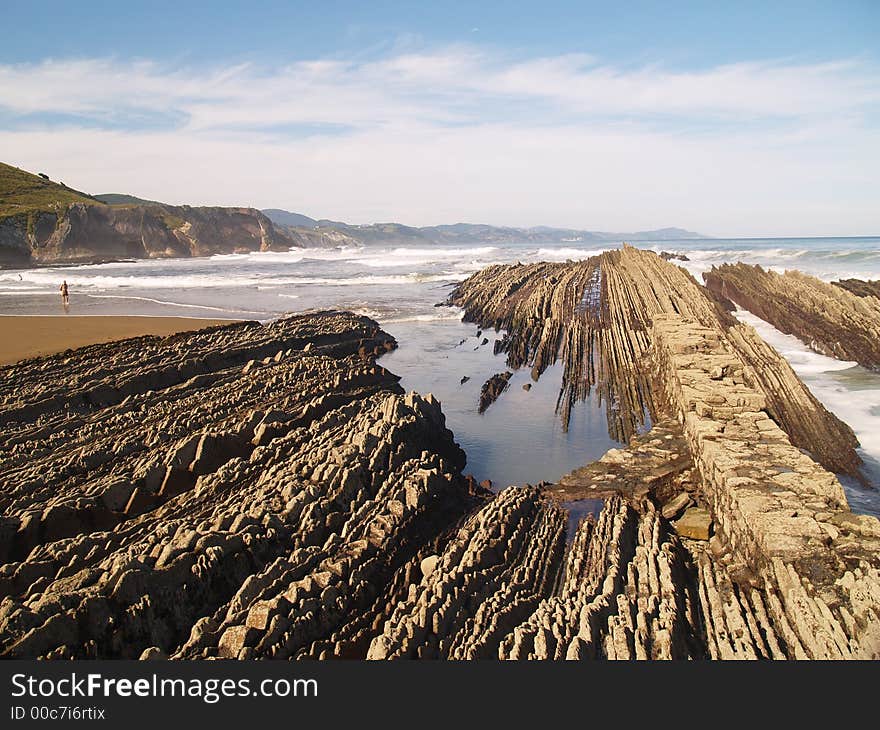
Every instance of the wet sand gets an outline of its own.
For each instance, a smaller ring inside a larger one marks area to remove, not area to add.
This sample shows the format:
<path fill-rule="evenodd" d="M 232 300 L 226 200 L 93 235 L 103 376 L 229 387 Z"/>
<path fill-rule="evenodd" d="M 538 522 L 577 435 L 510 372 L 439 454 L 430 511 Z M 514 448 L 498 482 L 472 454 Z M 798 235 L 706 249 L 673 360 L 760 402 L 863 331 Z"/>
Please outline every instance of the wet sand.
<path fill-rule="evenodd" d="M 163 336 L 186 331 L 197 330 L 231 321 L 227 320 L 174 317 L 118 316 L 11 316 L 0 316 L 0 366 L 28 358 L 53 354 L 72 348 L 149 334 Z"/>

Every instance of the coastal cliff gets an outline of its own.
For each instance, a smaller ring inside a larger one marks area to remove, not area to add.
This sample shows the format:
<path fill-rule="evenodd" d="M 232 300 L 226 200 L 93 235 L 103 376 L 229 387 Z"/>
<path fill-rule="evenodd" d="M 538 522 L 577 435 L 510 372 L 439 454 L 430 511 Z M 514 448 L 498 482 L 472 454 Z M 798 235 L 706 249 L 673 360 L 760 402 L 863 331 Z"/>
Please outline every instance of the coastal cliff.
<path fill-rule="evenodd" d="M 22 266 L 57 263 L 96 262 L 125 258 L 155 258 L 205 256 L 222 253 L 244 253 L 256 251 L 285 251 L 304 244 L 280 231 L 258 210 L 246 208 L 141 207 L 117 207 L 74 203 L 61 212 L 37 212 L 27 216 L 12 216 L 0 221 L 0 264 Z"/>
<path fill-rule="evenodd" d="M 156 258 L 206 256 L 221 253 L 243 253 L 257 251 L 285 251 L 291 248 L 314 245 L 310 237 L 279 228 L 259 210 L 245 207 L 237 208 L 174 206 L 149 202 L 108 205 L 97 199 L 30 173 L 0 163 L 0 267 L 24 267 L 45 264 L 99 262 L 125 258 Z"/>

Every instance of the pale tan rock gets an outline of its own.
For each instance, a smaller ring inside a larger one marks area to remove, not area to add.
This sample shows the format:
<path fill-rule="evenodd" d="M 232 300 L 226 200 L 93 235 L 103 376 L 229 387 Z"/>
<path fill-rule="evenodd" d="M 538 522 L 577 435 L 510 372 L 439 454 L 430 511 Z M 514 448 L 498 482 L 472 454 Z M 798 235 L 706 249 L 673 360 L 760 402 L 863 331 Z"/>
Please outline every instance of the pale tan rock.
<path fill-rule="evenodd" d="M 681 518 L 673 523 L 677 534 L 683 537 L 696 540 L 708 541 L 711 533 L 712 518 L 708 510 L 696 507 L 691 507 L 685 511 Z"/>

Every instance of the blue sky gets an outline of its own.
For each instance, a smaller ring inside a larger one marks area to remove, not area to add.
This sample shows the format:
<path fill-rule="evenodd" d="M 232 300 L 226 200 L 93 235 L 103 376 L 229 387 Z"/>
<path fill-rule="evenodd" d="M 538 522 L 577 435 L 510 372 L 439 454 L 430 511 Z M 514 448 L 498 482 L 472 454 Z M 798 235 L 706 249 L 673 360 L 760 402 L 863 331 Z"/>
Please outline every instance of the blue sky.
<path fill-rule="evenodd" d="M 395 220 L 415 225 L 459 221 L 625 230 L 677 225 L 716 235 L 850 235 L 879 233 L 880 2 L 670 3 L 509 2 L 503 3 L 181 2 L 128 6 L 106 3 L 28 2 L 3 8 L 8 33 L 0 47 L 0 159 L 94 192 L 123 191 L 175 203 L 276 206 L 356 222 Z"/>

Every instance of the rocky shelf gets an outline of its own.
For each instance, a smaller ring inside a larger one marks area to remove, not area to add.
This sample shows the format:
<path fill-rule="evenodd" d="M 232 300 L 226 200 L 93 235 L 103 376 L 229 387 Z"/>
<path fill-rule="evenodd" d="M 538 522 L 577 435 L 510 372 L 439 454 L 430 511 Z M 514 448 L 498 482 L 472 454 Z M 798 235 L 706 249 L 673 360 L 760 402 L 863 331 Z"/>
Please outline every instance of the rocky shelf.
<path fill-rule="evenodd" d="M 836 286 L 844 289 L 858 296 L 863 297 L 871 296 L 880 299 L 880 280 L 868 281 L 856 279 L 846 279 L 833 282 L 831 283 Z"/>
<path fill-rule="evenodd" d="M 793 334 L 818 353 L 839 359 L 856 362 L 868 369 L 880 370 L 880 301 L 876 282 L 848 280 L 833 285 L 796 271 L 787 271 L 781 274 L 755 266 L 738 263 L 715 267 L 703 275 L 707 286 L 719 296 L 734 302 L 787 334 Z"/>
<path fill-rule="evenodd" d="M 705 293 L 685 311 L 639 314 L 645 329 L 603 328 L 627 286 L 618 282 L 614 302 L 568 289 L 576 332 L 559 332 L 558 343 L 582 335 L 602 341 L 592 352 L 616 382 L 594 381 L 608 395 L 632 380 L 629 397 L 650 411 L 652 428 L 553 485 L 508 487 L 493 495 L 462 475 L 466 460 L 432 395 L 407 394 L 376 359 L 397 344 L 374 321 L 347 313 L 328 312 L 288 317 L 267 325 L 243 323 L 167 338 L 148 337 L 85 348 L 0 369 L 2 521 L 0 529 L 0 653 L 5 658 L 451 658 L 828 658 L 880 656 L 880 522 L 851 513 L 837 478 L 795 446 L 766 383 L 751 372 L 748 358 L 763 352 L 763 365 L 778 363 L 747 329 L 729 321 Z M 528 361 L 543 345 L 538 333 L 567 328 L 564 319 L 538 324 L 525 335 L 509 320 L 510 350 Z M 565 504 L 601 496 L 605 507 L 570 527 Z M 841 426 L 805 395 L 796 408 L 817 418 L 813 428 L 824 434 Z M 588 264 L 568 264 L 549 274 L 561 279 L 568 265 L 594 287 L 607 286 Z M 606 352 L 622 353 L 636 341 L 635 360 L 612 368 Z M 808 394 L 789 370 L 774 375 L 791 392 Z M 609 264 L 621 270 L 643 265 L 627 250 Z M 518 267 L 509 267 L 525 297 L 534 286 Z M 673 266 L 654 256 L 667 280 L 680 281 Z M 699 286 L 685 278 L 677 310 Z M 578 365 L 574 345 L 567 345 L 567 378 Z"/>
<path fill-rule="evenodd" d="M 667 262 L 651 252 L 626 246 L 580 262 L 490 266 L 465 280 L 450 295 L 448 303 L 463 307 L 465 320 L 508 332 L 500 344 L 512 369 L 529 366 L 534 380 L 558 360 L 565 366 L 559 399 L 560 418 L 567 428 L 572 406 L 595 390 L 605 406 L 610 436 L 626 443 L 646 422 L 658 420 L 657 387 L 645 365 L 651 349 L 654 317 L 664 314 L 678 314 L 717 332 L 737 354 L 743 366 L 736 376 L 765 397 L 768 411 L 796 446 L 806 449 L 829 470 L 858 477 L 861 461 L 855 450 L 858 441 L 850 428 L 828 411 L 799 380 L 785 359 L 759 337 L 754 329 L 736 320 L 710 291 L 698 284 L 684 269 Z"/>

